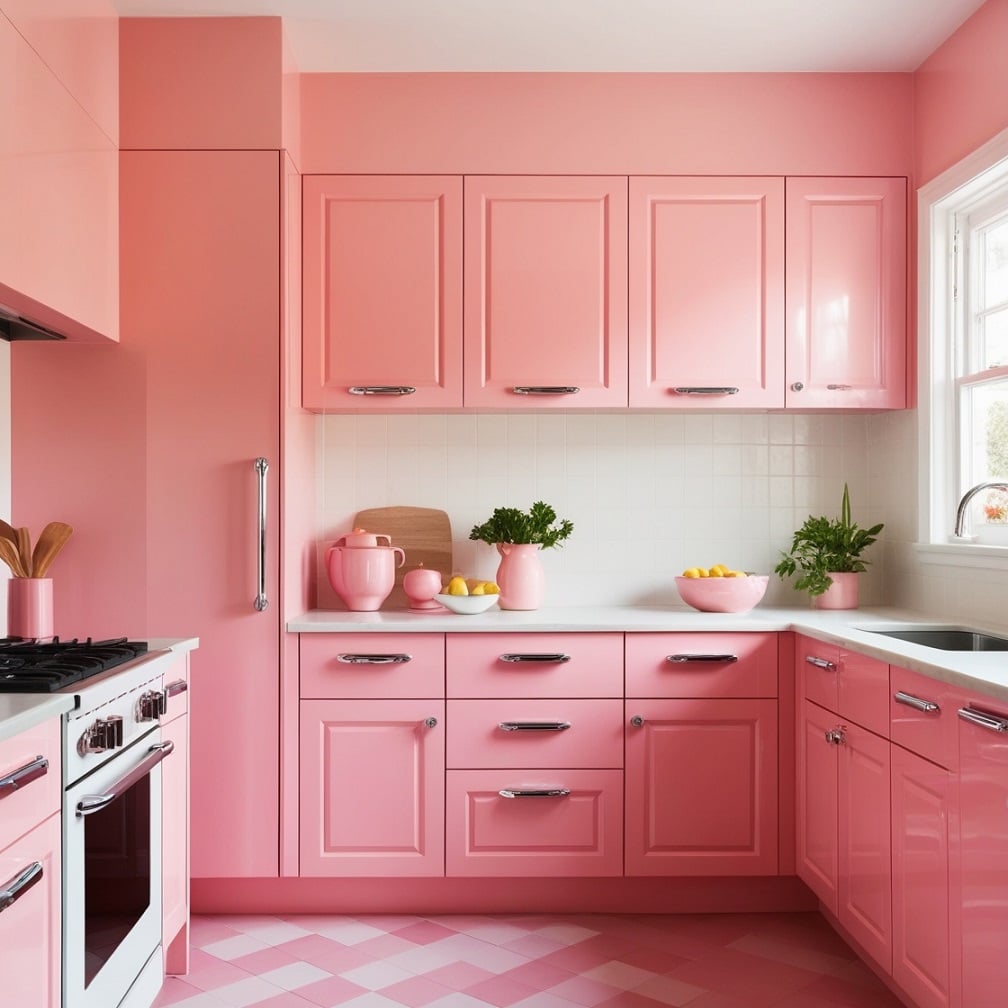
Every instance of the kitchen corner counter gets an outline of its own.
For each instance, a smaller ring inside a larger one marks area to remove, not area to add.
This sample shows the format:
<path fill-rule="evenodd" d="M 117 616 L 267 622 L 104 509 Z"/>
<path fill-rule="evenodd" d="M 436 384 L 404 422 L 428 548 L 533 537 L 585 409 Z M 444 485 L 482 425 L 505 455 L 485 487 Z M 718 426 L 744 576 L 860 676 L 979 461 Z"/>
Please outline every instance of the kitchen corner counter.
<path fill-rule="evenodd" d="M 58 694 L 12 694 L 0 695 L 0 743 L 40 724 L 51 718 L 58 718 L 74 708 L 74 695 Z"/>
<path fill-rule="evenodd" d="M 358 612 L 315 610 L 287 622 L 288 633 L 444 633 L 643 632 L 769 632 L 792 631 L 841 646 L 965 689 L 976 690 L 1008 703 L 1008 652 L 966 652 L 946 651 L 881 636 L 871 631 L 913 626 L 959 626 L 962 622 L 945 620 L 925 613 L 881 608 L 825 611 L 801 608 L 760 608 L 741 614 L 710 614 L 680 607 L 587 606 L 566 608 L 548 607 L 531 612 L 494 610 L 478 615 L 462 616 L 450 613 L 416 613 L 405 610 Z M 989 626 L 969 624 L 971 628 L 1008 636 L 1008 631 Z"/>

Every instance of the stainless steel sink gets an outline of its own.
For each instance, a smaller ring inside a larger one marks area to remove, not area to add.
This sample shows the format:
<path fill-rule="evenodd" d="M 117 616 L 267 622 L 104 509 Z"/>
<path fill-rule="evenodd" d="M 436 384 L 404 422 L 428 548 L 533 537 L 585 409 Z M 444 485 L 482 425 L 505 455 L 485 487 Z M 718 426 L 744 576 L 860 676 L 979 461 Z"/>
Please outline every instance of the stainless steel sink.
<path fill-rule="evenodd" d="M 942 628 L 905 628 L 881 630 L 862 628 L 867 632 L 947 651 L 1008 651 L 1008 638 L 985 633 L 968 628 L 946 627 Z"/>

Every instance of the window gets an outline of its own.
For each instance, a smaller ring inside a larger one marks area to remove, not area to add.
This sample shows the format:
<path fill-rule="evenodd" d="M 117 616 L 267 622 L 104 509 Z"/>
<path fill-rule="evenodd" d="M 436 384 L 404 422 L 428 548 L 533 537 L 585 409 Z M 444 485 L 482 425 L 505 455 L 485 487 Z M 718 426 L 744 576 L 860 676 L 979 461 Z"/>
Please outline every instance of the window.
<path fill-rule="evenodd" d="M 922 505 L 920 542 L 949 545 L 958 503 L 968 489 L 986 481 L 1008 480 L 1008 131 L 923 189 L 920 194 L 920 320 Z M 1008 492 L 990 490 L 977 494 L 967 514 L 966 529 L 989 556 L 1000 566 L 1008 549 Z M 966 552 L 953 541 L 952 551 Z"/>

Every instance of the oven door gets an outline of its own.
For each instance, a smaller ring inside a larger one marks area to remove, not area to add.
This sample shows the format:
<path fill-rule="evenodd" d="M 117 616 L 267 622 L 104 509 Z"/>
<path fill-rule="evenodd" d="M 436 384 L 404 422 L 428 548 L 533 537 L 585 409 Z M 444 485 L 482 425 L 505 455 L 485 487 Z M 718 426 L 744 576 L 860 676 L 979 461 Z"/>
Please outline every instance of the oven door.
<path fill-rule="evenodd" d="M 131 986 L 161 946 L 161 761 L 172 752 L 172 742 L 161 743 L 160 728 L 156 728 L 67 789 L 63 813 L 64 831 L 64 1008 L 114 1008 L 122 1004 Z"/>

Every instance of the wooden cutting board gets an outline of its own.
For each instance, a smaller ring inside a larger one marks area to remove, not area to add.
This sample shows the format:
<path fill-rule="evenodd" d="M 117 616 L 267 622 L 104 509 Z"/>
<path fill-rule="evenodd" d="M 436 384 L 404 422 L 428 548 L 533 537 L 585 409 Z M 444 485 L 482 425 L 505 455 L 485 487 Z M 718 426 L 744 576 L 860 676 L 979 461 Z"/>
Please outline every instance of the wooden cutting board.
<path fill-rule="evenodd" d="M 393 546 L 401 547 L 405 553 L 405 564 L 397 570 L 395 588 L 381 608 L 388 609 L 408 607 L 409 602 L 402 588 L 404 574 L 422 564 L 425 568 L 438 570 L 446 581 L 453 570 L 451 522 L 446 512 L 438 509 L 406 506 L 390 506 L 363 510 L 356 514 L 353 527 L 389 536 Z"/>

